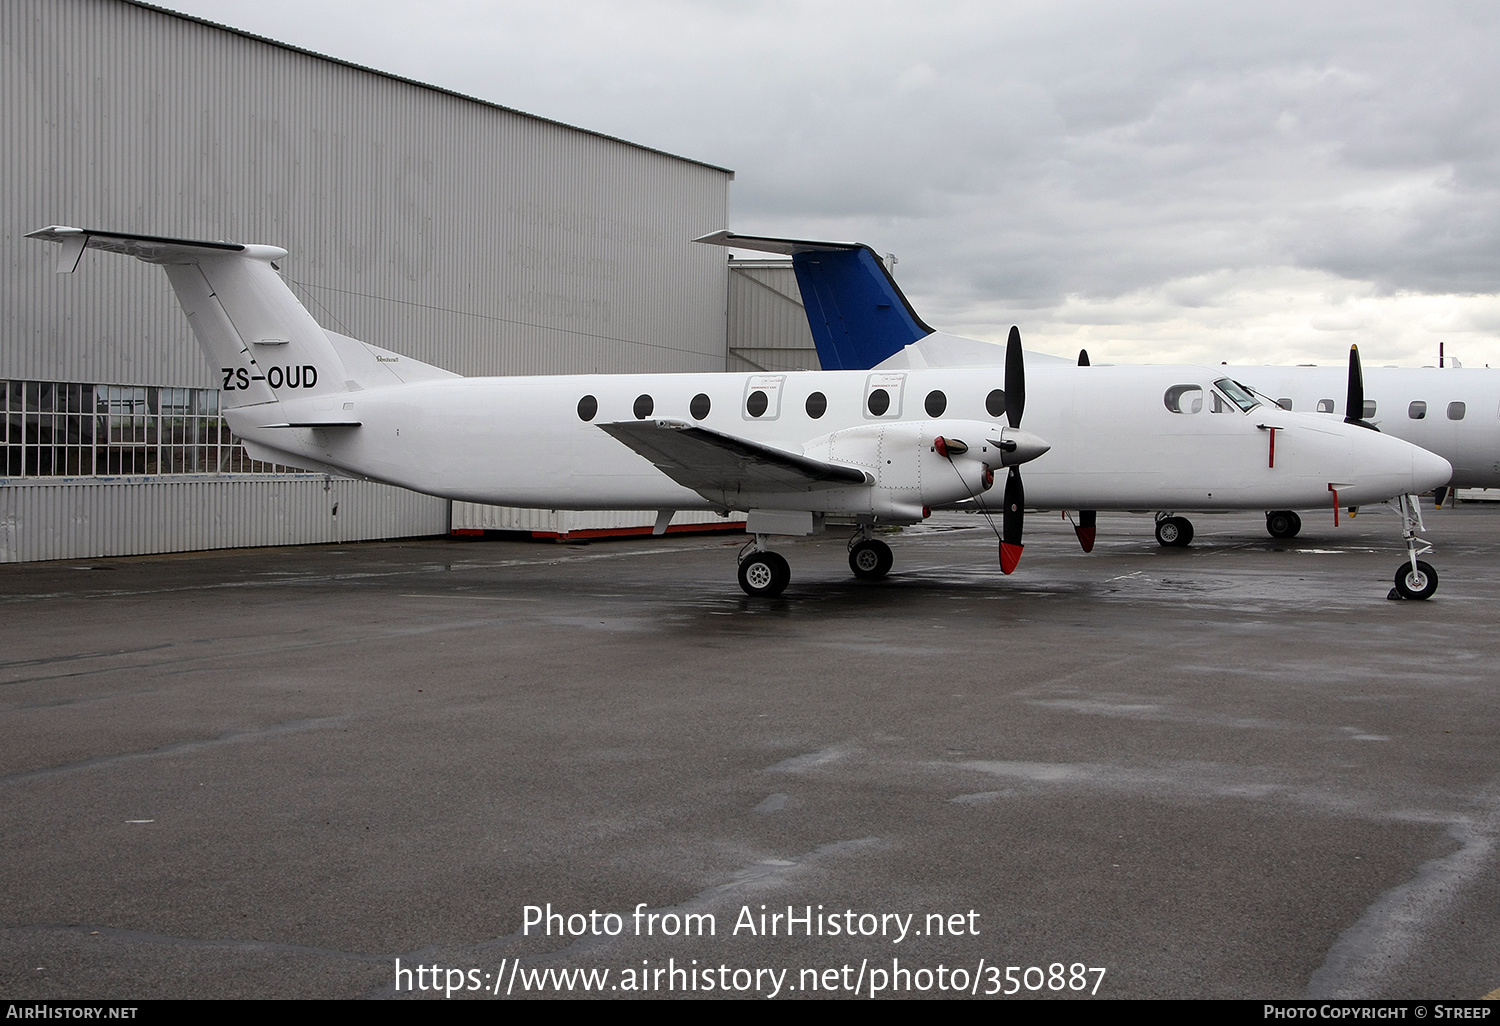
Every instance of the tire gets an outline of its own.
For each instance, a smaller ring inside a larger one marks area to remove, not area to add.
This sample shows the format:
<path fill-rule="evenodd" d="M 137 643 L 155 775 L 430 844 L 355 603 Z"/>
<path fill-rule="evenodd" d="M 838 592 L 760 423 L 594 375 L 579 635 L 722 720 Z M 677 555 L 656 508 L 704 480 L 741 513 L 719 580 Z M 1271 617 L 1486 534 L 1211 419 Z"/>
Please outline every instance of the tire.
<path fill-rule="evenodd" d="M 1191 543 L 1194 532 L 1190 521 L 1182 517 L 1168 517 L 1157 522 L 1155 530 L 1157 540 L 1162 546 L 1171 547 L 1185 547 Z"/>
<path fill-rule="evenodd" d="M 889 572 L 893 564 L 893 553 L 889 546 L 880 540 L 871 539 L 859 542 L 849 551 L 849 566 L 856 577 L 867 580 L 876 580 L 885 577 Z"/>
<path fill-rule="evenodd" d="M 786 589 L 791 579 L 791 573 L 788 561 L 778 553 L 768 551 L 763 554 L 765 558 L 769 560 L 774 564 L 776 571 L 776 581 L 774 594 L 778 595 Z"/>
<path fill-rule="evenodd" d="M 739 564 L 738 577 L 741 588 L 751 597 L 773 597 L 785 590 L 790 580 L 790 570 L 786 560 L 777 553 L 767 551 L 753 553 Z"/>
<path fill-rule="evenodd" d="M 1423 560 L 1416 563 L 1417 570 L 1414 574 L 1410 561 L 1406 561 L 1399 566 L 1395 575 L 1395 587 L 1403 599 L 1424 600 L 1430 597 L 1437 590 L 1438 577 L 1434 568 Z"/>
<path fill-rule="evenodd" d="M 1268 533 L 1274 538 L 1287 539 L 1295 537 L 1299 534 L 1301 526 L 1300 516 L 1292 511 L 1271 511 L 1266 518 L 1266 525 Z"/>

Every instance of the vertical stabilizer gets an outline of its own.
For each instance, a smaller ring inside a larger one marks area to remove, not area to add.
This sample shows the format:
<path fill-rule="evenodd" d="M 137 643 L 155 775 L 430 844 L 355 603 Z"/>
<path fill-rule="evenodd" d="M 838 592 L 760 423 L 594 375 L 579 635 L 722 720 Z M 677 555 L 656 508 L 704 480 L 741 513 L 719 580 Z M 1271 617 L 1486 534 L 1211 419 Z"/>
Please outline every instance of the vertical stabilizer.
<path fill-rule="evenodd" d="M 349 379 L 336 349 L 323 330 L 291 292 L 272 264 L 287 254 L 277 247 L 175 239 L 54 226 L 30 233 L 29 237 L 61 244 L 58 272 L 72 272 L 84 248 L 115 252 L 162 266 L 203 350 L 215 368 L 223 409 L 274 402 L 281 398 L 347 392 Z"/>
<path fill-rule="evenodd" d="M 905 297 L 884 262 L 869 246 L 855 243 L 826 242 L 737 235 L 726 230 L 701 237 L 694 242 L 790 255 L 822 370 L 871 369 L 932 332 Z"/>

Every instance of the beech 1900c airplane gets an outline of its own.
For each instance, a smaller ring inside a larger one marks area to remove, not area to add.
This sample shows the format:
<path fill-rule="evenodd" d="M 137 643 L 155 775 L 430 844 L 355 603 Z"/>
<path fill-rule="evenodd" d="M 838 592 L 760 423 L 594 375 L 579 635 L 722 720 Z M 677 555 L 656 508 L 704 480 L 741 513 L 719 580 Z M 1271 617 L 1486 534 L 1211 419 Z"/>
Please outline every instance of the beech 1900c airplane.
<path fill-rule="evenodd" d="M 767 548 L 767 536 L 814 534 L 829 517 L 856 524 L 848 561 L 858 577 L 882 578 L 892 566 L 891 549 L 872 535 L 876 525 L 917 523 L 936 507 L 985 502 L 996 472 L 1004 471 L 1000 564 L 1009 574 L 1020 557 L 1025 496 L 1019 467 L 1037 461 L 1027 472 L 1038 505 L 1074 509 L 1305 507 L 1327 502 L 1359 504 L 1431 489 L 1452 473 L 1447 462 L 1398 439 L 1309 415 L 1268 408 L 1228 378 L 1205 369 L 1129 368 L 1110 379 L 1060 374 L 1049 364 L 1028 376 L 1015 328 L 1002 366 L 764 374 L 642 374 L 465 378 L 321 328 L 294 296 L 272 264 L 287 254 L 276 247 L 173 239 L 53 226 L 29 236 L 60 244 L 58 271 L 73 271 L 87 247 L 162 265 L 203 349 L 221 376 L 221 413 L 254 459 L 367 478 L 453 499 L 535 508 L 656 510 L 661 531 L 677 509 L 745 510 L 753 539 L 739 565 L 739 583 L 751 595 L 778 595 L 791 580 L 787 561 Z M 1161 407 L 1161 391 L 1189 382 L 1233 411 L 1214 418 L 1175 417 Z M 1424 598 L 1436 576 L 1411 559 L 1412 594 Z M 1020 428 L 1029 401 L 1042 429 Z M 876 310 L 876 316 L 906 316 L 906 311 Z"/>

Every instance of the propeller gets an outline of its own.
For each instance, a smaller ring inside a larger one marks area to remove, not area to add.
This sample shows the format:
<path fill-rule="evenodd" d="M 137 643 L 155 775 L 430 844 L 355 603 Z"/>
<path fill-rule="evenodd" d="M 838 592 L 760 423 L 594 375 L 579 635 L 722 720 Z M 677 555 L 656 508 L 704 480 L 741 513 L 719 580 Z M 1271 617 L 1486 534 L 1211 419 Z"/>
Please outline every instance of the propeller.
<path fill-rule="evenodd" d="M 1000 545 L 1000 562 L 1003 573 L 1009 575 L 1016 569 L 1023 550 L 1022 539 L 1024 520 L 1024 491 L 1019 464 L 1010 465 L 1003 498 L 1002 533 Z M 1008 336 L 1005 364 L 1006 414 L 1011 429 L 1019 431 L 1025 403 L 1025 387 L 1024 364 L 1018 327 L 1013 325 Z"/>
<path fill-rule="evenodd" d="M 1082 548 L 1085 553 L 1091 552 L 1095 542 L 1096 534 L 1096 518 L 1097 514 L 1095 510 L 1079 510 L 1079 521 L 1073 525 L 1077 536 Z M 1086 349 L 1081 348 L 1078 355 L 1077 365 L 1081 367 L 1087 367 L 1091 365 L 1090 357 Z"/>
<path fill-rule="evenodd" d="M 1078 522 L 1074 526 L 1075 532 L 1085 554 L 1091 552 L 1094 546 L 1096 538 L 1097 510 L 1080 510 Z"/>
<path fill-rule="evenodd" d="M 1349 360 L 1348 389 L 1347 394 L 1345 423 L 1364 427 L 1378 432 L 1378 428 L 1373 424 L 1363 419 L 1364 405 L 1364 393 L 1361 362 L 1356 345 L 1351 345 Z"/>

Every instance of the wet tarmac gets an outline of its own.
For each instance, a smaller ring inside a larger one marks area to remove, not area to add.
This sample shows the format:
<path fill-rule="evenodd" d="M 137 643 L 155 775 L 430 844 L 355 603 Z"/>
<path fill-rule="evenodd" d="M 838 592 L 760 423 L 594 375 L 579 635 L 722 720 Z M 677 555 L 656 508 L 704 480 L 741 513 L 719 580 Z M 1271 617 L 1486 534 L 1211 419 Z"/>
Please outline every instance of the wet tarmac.
<path fill-rule="evenodd" d="M 1301 538 L 1273 542 L 1258 516 L 1199 516 L 1190 549 L 1159 548 L 1148 516 L 1100 515 L 1098 548 L 1084 556 L 1065 522 L 1032 516 L 1019 572 L 1003 578 L 985 521 L 955 513 L 889 537 L 897 564 L 884 583 L 852 579 L 841 535 L 779 543 L 794 576 L 784 597 L 751 601 L 733 580 L 738 538 L 682 536 L 589 544 L 437 540 L 0 566 L 0 995 L 13 998 L 360 997 L 529 994 L 824 996 L 1018 993 L 1018 997 L 1479 997 L 1500 987 L 1500 714 L 1497 710 L 1500 508 L 1476 504 L 1427 514 L 1441 586 L 1430 602 L 1386 600 L 1401 552 L 1395 515 L 1372 509 L 1334 529 L 1329 516 L 1305 514 Z"/>

